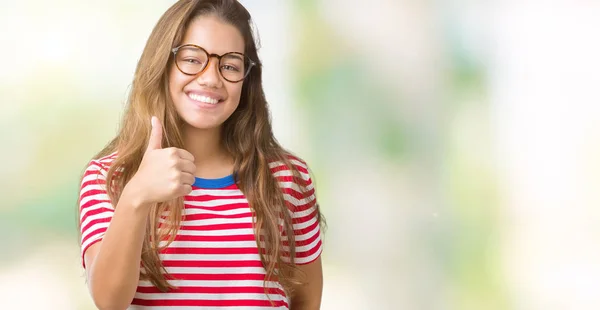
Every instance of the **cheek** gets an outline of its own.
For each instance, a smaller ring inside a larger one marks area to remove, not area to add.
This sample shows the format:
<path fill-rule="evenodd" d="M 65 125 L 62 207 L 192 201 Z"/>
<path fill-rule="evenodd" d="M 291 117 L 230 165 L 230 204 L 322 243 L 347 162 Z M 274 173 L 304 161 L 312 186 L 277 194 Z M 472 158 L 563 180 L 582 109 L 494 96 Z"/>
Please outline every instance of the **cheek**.
<path fill-rule="evenodd" d="M 174 93 L 176 92 L 177 88 L 177 76 L 175 72 L 174 73 L 172 67 L 169 73 L 168 81 L 169 91 L 171 95 L 171 97 L 174 97 Z"/>
<path fill-rule="evenodd" d="M 241 98 L 242 84 L 240 83 L 236 84 L 234 84 L 227 87 L 227 91 L 229 96 L 236 104 L 237 105 L 239 104 L 240 96 Z"/>
<path fill-rule="evenodd" d="M 176 66 L 171 66 L 171 68 L 169 72 L 169 91 L 170 91 L 172 95 L 182 90 L 184 86 L 188 84 L 189 82 L 189 77 L 182 74 L 174 67 Z"/>

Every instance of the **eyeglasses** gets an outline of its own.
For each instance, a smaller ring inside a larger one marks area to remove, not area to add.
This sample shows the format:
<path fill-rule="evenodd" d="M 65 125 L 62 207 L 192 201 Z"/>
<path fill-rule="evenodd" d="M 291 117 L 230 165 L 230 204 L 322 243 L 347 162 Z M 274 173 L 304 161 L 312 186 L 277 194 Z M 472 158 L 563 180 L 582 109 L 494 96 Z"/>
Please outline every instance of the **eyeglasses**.
<path fill-rule="evenodd" d="M 242 81 L 249 74 L 250 69 L 257 64 L 242 53 L 231 52 L 221 55 L 213 54 L 209 54 L 206 50 L 199 46 L 191 44 L 185 44 L 172 49 L 177 67 L 181 72 L 187 75 L 196 75 L 203 72 L 207 68 L 212 57 L 216 57 L 219 62 L 218 66 L 221 76 L 226 80 L 230 82 L 235 83 Z"/>

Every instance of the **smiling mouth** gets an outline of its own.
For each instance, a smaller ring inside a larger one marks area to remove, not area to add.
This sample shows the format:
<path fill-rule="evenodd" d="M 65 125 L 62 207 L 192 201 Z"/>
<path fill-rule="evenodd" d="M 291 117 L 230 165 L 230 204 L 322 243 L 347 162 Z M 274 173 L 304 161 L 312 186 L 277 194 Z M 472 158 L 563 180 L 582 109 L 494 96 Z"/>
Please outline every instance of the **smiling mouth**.
<path fill-rule="evenodd" d="M 187 96 L 191 99 L 197 102 L 209 104 L 214 105 L 219 104 L 217 103 L 222 102 L 222 100 L 217 99 L 206 96 L 194 94 L 192 93 L 188 93 Z"/>

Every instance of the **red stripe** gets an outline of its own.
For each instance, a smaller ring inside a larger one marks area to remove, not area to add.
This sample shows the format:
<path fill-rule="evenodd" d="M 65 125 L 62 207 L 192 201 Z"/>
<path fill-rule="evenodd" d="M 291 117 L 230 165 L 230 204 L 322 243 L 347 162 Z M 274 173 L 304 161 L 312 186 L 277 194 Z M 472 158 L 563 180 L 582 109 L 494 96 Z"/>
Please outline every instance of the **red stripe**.
<path fill-rule="evenodd" d="M 231 210 L 240 209 L 242 208 L 245 209 L 249 208 L 249 204 L 246 202 L 242 203 L 240 203 L 222 204 L 214 206 L 200 206 L 192 205 L 188 203 L 185 203 L 185 208 L 188 209 L 195 209 L 211 211 L 227 211 Z"/>
<path fill-rule="evenodd" d="M 107 212 L 111 214 L 114 213 L 114 209 L 106 208 L 107 207 L 102 207 L 94 209 L 92 209 L 88 208 L 99 203 L 105 203 L 110 201 L 104 200 L 90 200 L 96 203 L 90 204 L 87 203 L 82 206 L 82 211 L 85 211 L 85 215 L 86 214 L 82 220 L 82 222 L 89 216 L 95 215 Z"/>
<path fill-rule="evenodd" d="M 299 252 L 296 253 L 296 258 L 303 258 L 308 257 L 314 254 L 320 249 L 322 245 L 322 241 L 320 240 L 315 247 L 312 248 L 307 251 Z"/>
<path fill-rule="evenodd" d="M 296 217 L 293 218 L 292 221 L 293 224 L 298 224 L 305 223 L 317 217 L 317 210 L 315 209 L 309 214 L 304 216 Z M 302 211 L 304 211 L 303 209 Z"/>
<path fill-rule="evenodd" d="M 82 183 L 81 189 L 83 189 L 87 187 L 87 186 L 94 185 L 98 185 L 102 186 L 106 184 L 106 180 L 102 179 L 95 179 L 93 180 L 89 180 Z"/>
<path fill-rule="evenodd" d="M 309 233 L 315 229 L 319 224 L 318 220 L 317 222 L 316 220 L 314 223 L 302 229 L 295 229 L 294 231 L 295 235 L 303 235 Z"/>
<path fill-rule="evenodd" d="M 291 182 L 296 183 L 296 184 L 301 186 L 302 187 L 306 187 L 313 183 L 309 180 L 305 180 L 305 179 L 294 176 L 276 176 L 276 180 L 279 182 Z"/>
<path fill-rule="evenodd" d="M 180 287 L 176 289 L 169 291 L 169 293 L 176 293 L 199 294 L 224 294 L 247 293 L 264 294 L 265 292 L 264 287 L 258 286 L 246 286 L 224 287 L 202 287 L 193 286 L 189 287 Z M 162 292 L 153 286 L 151 287 L 138 287 L 136 292 L 143 293 L 148 293 L 159 294 Z M 284 291 L 278 288 L 270 287 L 266 289 L 267 294 L 275 294 L 283 296 L 286 296 Z"/>
<path fill-rule="evenodd" d="M 294 168 L 303 173 L 308 174 L 309 174 L 309 170 L 306 168 L 302 166 L 298 165 L 292 164 Z M 305 165 L 306 165 L 305 163 L 299 160 L 297 160 L 303 163 Z"/>
<path fill-rule="evenodd" d="M 181 229 L 184 230 L 203 230 L 205 231 L 210 230 L 214 231 L 219 230 L 242 229 L 249 229 L 247 228 L 253 229 L 253 224 L 251 223 L 229 223 L 227 224 L 223 224 L 201 225 L 181 225 Z"/>
<path fill-rule="evenodd" d="M 94 199 L 90 200 L 80 206 L 80 211 L 82 212 L 100 203 L 110 203 L 110 201 L 108 200 L 101 200 Z M 95 212 L 92 210 L 90 210 L 86 212 Z M 83 218 L 82 221 L 85 220 L 85 219 L 87 216 Z M 113 210 L 107 209 L 110 210 L 111 212 L 115 212 Z"/>
<path fill-rule="evenodd" d="M 288 304 L 284 301 L 253 300 L 238 299 L 232 300 L 197 300 L 181 299 L 147 300 L 136 298 L 132 300 L 132 305 L 149 306 L 185 306 L 194 307 L 192 306 L 201 307 L 232 307 L 236 306 L 255 307 L 284 307 L 289 308 Z"/>
<path fill-rule="evenodd" d="M 270 168 L 272 173 L 274 173 L 280 171 L 287 171 L 291 170 L 283 163 L 280 163 L 279 165 L 272 168 Z M 291 163 L 293 169 L 295 169 L 303 173 L 308 174 L 309 174 L 309 170 L 304 167 L 293 163 Z M 294 158 L 295 159 L 304 164 L 306 164 L 305 163 L 298 159 Z"/>
<path fill-rule="evenodd" d="M 96 236 L 100 234 L 102 234 L 106 232 L 107 228 L 98 228 L 90 233 L 84 238 L 82 238 L 82 244 L 84 243 L 91 238 Z"/>
<path fill-rule="evenodd" d="M 106 195 L 106 191 L 101 189 L 90 189 L 92 190 L 88 190 L 81 194 L 80 199 L 80 200 L 87 197 L 97 195 Z"/>
<path fill-rule="evenodd" d="M 174 241 L 202 242 L 223 242 L 234 241 L 232 242 L 239 241 L 256 241 L 255 236 L 250 234 L 244 235 L 235 235 L 213 236 L 203 236 L 181 235 L 177 235 Z"/>
<path fill-rule="evenodd" d="M 108 218 L 102 218 L 93 220 L 88 223 L 88 224 L 81 228 L 82 233 L 84 233 L 92 227 L 97 224 L 105 223 L 109 223 L 111 221 L 111 217 L 106 217 Z"/>
<path fill-rule="evenodd" d="M 316 199 L 313 199 L 313 200 L 305 204 L 294 205 L 290 203 L 286 203 L 286 205 L 291 212 L 295 214 L 298 213 L 306 211 L 313 207 L 316 203 Z"/>
<path fill-rule="evenodd" d="M 83 178 L 87 177 L 92 175 L 97 176 L 103 177 L 102 172 L 101 174 L 102 169 L 100 166 L 91 164 L 93 165 L 88 166 L 88 167 L 84 173 Z M 98 169 L 90 169 L 94 166 L 98 167 Z"/>
<path fill-rule="evenodd" d="M 183 219 L 185 221 L 206 220 L 209 219 L 236 219 L 243 218 L 252 217 L 252 212 L 246 212 L 248 213 L 231 214 L 227 215 L 215 214 L 208 213 L 190 214 L 186 214 Z"/>
<path fill-rule="evenodd" d="M 295 206 L 294 210 L 297 212 L 304 211 L 311 208 L 312 207 L 316 204 L 316 199 L 313 195 L 313 199 L 307 202 L 307 203 L 295 205 L 294 208 Z"/>
<path fill-rule="evenodd" d="M 200 194 L 202 195 L 191 195 L 185 196 L 186 200 L 190 201 L 201 202 L 218 200 L 223 199 L 243 199 L 247 198 L 242 194 L 238 195 L 223 196 L 205 195 Z"/>
<path fill-rule="evenodd" d="M 289 194 L 290 195 L 298 200 L 303 200 L 301 199 L 307 198 L 313 195 L 314 193 L 314 188 L 311 189 L 304 192 L 299 192 L 291 188 L 287 187 L 286 188 L 282 188 L 283 193 Z"/>
<path fill-rule="evenodd" d="M 260 260 L 250 260 L 230 261 L 226 260 L 214 261 L 207 261 L 185 260 L 163 260 L 162 263 L 164 267 L 220 267 L 229 267 L 233 268 L 248 267 L 263 267 Z"/>
<path fill-rule="evenodd" d="M 284 171 L 289 171 L 289 168 L 286 166 L 282 164 L 281 165 L 271 168 L 270 169 L 271 173 L 273 173 L 273 174 L 277 172 Z"/>
<path fill-rule="evenodd" d="M 237 281 L 250 280 L 261 281 L 265 280 L 265 274 L 250 273 L 230 274 L 193 274 L 185 273 L 187 274 L 179 273 L 170 273 L 169 276 L 173 279 L 187 281 Z"/>
<path fill-rule="evenodd" d="M 203 247 L 199 248 L 185 247 L 169 247 L 161 251 L 162 254 L 201 254 L 224 255 L 230 255 L 253 254 L 258 254 L 258 247 L 252 247 L 218 248 L 209 248 Z"/>
<path fill-rule="evenodd" d="M 317 231 L 313 236 L 305 240 L 299 240 L 301 241 L 296 240 L 295 242 L 295 246 L 297 247 L 302 246 L 306 246 L 310 244 L 320 237 L 320 233 Z M 285 246 L 289 246 L 289 242 L 287 241 L 283 241 L 283 245 Z"/>
<path fill-rule="evenodd" d="M 91 161 L 88 167 L 86 172 L 88 171 L 92 172 L 96 172 L 96 173 L 101 170 L 105 170 L 104 171 L 108 170 L 106 166 L 96 161 Z M 89 169 L 93 167 L 97 167 L 99 169 Z"/>

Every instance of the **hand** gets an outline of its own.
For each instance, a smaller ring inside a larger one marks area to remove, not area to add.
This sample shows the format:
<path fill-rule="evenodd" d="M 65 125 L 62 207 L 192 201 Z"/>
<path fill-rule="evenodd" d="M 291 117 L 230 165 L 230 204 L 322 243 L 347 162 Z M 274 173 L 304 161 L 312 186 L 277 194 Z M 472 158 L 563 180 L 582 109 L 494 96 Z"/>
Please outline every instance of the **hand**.
<path fill-rule="evenodd" d="M 152 129 L 148 145 L 138 170 L 124 189 L 130 196 L 141 205 L 163 202 L 189 194 L 192 190 L 192 185 L 195 181 L 194 175 L 196 171 L 196 167 L 194 163 L 194 156 L 186 150 L 171 147 L 171 148 L 162 149 L 162 127 L 160 121 L 154 115 L 151 119 Z"/>

